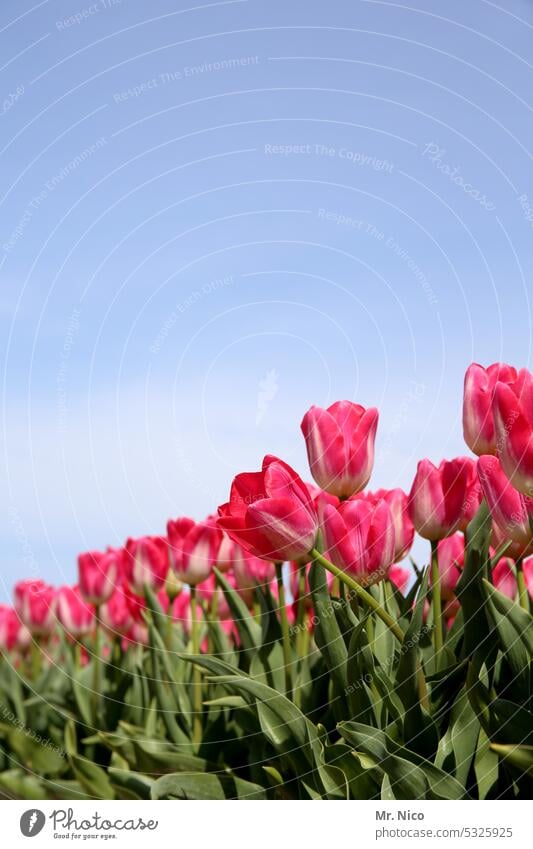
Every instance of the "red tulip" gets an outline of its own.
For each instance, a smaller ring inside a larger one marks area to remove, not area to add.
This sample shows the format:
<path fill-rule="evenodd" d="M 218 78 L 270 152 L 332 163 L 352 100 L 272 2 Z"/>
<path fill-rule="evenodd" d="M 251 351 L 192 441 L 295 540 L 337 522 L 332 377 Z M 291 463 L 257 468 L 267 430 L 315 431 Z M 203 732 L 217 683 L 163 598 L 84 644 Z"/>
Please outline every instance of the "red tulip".
<path fill-rule="evenodd" d="M 497 382 L 494 392 L 493 408 L 496 436 L 496 448 L 503 470 L 515 488 L 526 495 L 533 495 L 533 376 L 527 369 L 521 369 L 513 383 Z"/>
<path fill-rule="evenodd" d="M 451 535 L 463 525 L 469 508 L 469 495 L 471 483 L 471 459 L 461 457 L 449 461 L 443 460 L 437 469 L 427 458 L 418 463 L 417 471 L 409 497 L 409 514 L 416 530 L 422 537 L 435 541 Z"/>
<path fill-rule="evenodd" d="M 372 505 L 368 500 L 355 499 L 344 502 L 338 509 L 330 506 L 325 506 L 323 521 L 324 540 L 331 562 L 339 568 L 351 574 L 362 584 L 369 584 L 384 578 L 393 562 L 395 547 L 395 531 L 393 518 L 388 504 L 383 499 Z"/>
<path fill-rule="evenodd" d="M 371 493 L 361 493 L 355 496 L 354 499 L 365 499 L 373 504 L 377 504 L 380 500 L 384 500 L 389 506 L 393 519 L 395 535 L 395 546 L 394 561 L 397 562 L 401 560 L 406 556 L 412 545 L 414 537 L 414 527 L 409 515 L 408 504 L 408 497 L 404 491 L 400 488 L 396 488 L 391 490 L 381 489 Z"/>
<path fill-rule="evenodd" d="M 522 567 L 525 581 L 527 589 L 531 598 L 533 599 L 533 557 L 530 557 L 523 561 Z"/>
<path fill-rule="evenodd" d="M 0 651 L 5 652 L 11 652 L 13 649 L 24 650 L 31 644 L 31 635 L 26 626 L 22 624 L 16 612 L 12 607 L 2 604 L 0 607 Z"/>
<path fill-rule="evenodd" d="M 492 406 L 494 389 L 498 381 L 508 384 L 516 380 L 517 373 L 513 367 L 502 363 L 495 363 L 485 368 L 473 362 L 466 371 L 464 383 L 463 414 L 463 429 L 465 441 L 469 448 L 478 456 L 496 453 L 496 438 Z"/>
<path fill-rule="evenodd" d="M 94 608 L 85 601 L 78 586 L 63 586 L 57 591 L 55 601 L 57 617 L 67 633 L 73 637 L 78 638 L 90 632 L 94 622 Z"/>
<path fill-rule="evenodd" d="M 516 598 L 517 588 L 517 582 L 513 566 L 513 560 L 507 557 L 503 557 L 498 562 L 492 571 L 492 577 L 494 585 L 501 593 L 512 599 Z"/>
<path fill-rule="evenodd" d="M 144 593 L 145 585 L 156 591 L 163 585 L 169 568 L 168 545 L 166 539 L 159 537 L 143 537 L 138 539 L 128 539 L 124 550 L 123 565 L 125 578 L 136 593 Z"/>
<path fill-rule="evenodd" d="M 190 524 L 191 520 L 187 519 L 180 519 L 167 522 L 167 531 L 169 542 L 171 559 L 176 577 L 192 586 L 206 580 L 217 561 L 217 557 L 222 540 L 222 534 L 214 518 L 209 517 L 206 521 Z"/>
<path fill-rule="evenodd" d="M 35 580 L 28 579 L 18 582 L 14 588 L 14 607 L 21 621 L 29 630 L 32 635 L 42 636 L 50 634 L 54 630 L 55 620 L 55 611 L 54 607 L 55 589 L 39 579 Z"/>
<path fill-rule="evenodd" d="M 83 553 L 78 556 L 78 574 L 80 590 L 86 601 L 96 605 L 100 605 L 109 599 L 113 592 L 119 576 L 119 568 L 121 555 L 120 551 L 110 549 L 104 553 L 96 551 Z"/>
<path fill-rule="evenodd" d="M 124 635 L 130 630 L 133 623 L 132 615 L 126 594 L 122 586 L 118 586 L 110 597 L 100 608 L 99 614 L 102 624 L 111 635 Z"/>
<path fill-rule="evenodd" d="M 464 565 L 465 549 L 465 539 L 462 533 L 457 533 L 439 541 L 437 545 L 437 554 L 440 579 L 441 593 L 443 601 L 451 600 L 454 596 L 455 589 Z"/>
<path fill-rule="evenodd" d="M 481 485 L 492 516 L 493 523 L 497 527 L 499 539 L 510 539 L 525 549 L 529 548 L 533 542 L 533 537 L 530 525 L 530 520 L 533 516 L 533 499 L 527 497 L 514 488 L 504 473 L 499 461 L 496 457 L 485 455 L 478 460 L 478 472 Z"/>
<path fill-rule="evenodd" d="M 477 460 L 467 457 L 463 458 L 468 471 L 468 474 L 462 511 L 463 517 L 459 527 L 461 531 L 465 531 L 469 523 L 477 512 L 480 506 L 483 496 L 483 492 L 480 483 L 477 468 Z"/>
<path fill-rule="evenodd" d="M 408 585 L 412 574 L 409 568 L 394 563 L 390 568 L 388 575 L 389 580 L 393 583 L 402 594 L 405 594 Z"/>
<path fill-rule="evenodd" d="M 272 456 L 266 456 L 263 462 L 262 472 L 238 474 L 232 484 L 229 502 L 219 507 L 218 525 L 235 541 L 256 556 L 270 561 L 299 560 L 308 556 L 315 544 L 318 528 L 318 518 L 306 486 L 293 469 L 282 461 Z"/>
<path fill-rule="evenodd" d="M 348 401 L 339 401 L 324 409 L 313 406 L 304 416 L 301 427 L 305 439 L 310 468 L 313 478 L 322 489 L 341 498 L 349 497 L 365 487 L 371 475 L 374 459 L 374 443 L 378 421 L 378 411 L 374 408 L 368 409 Z"/>
<path fill-rule="evenodd" d="M 273 563 L 257 557 L 241 549 L 241 555 L 235 559 L 233 568 L 235 577 L 236 584 L 239 590 L 251 590 L 257 587 L 263 587 L 269 584 L 275 578 L 275 568 Z"/>

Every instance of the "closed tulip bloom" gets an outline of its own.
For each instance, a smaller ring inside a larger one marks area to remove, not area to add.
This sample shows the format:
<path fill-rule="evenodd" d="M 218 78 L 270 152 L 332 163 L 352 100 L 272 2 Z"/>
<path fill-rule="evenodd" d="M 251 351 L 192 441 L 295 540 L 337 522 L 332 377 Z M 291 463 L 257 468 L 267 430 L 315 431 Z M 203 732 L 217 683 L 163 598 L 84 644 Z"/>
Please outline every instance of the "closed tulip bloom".
<path fill-rule="evenodd" d="M 111 635 L 125 635 L 131 628 L 133 623 L 133 619 L 125 592 L 122 586 L 117 586 L 111 596 L 100 608 L 99 614 L 102 624 Z"/>
<path fill-rule="evenodd" d="M 483 492 L 491 513 L 493 524 L 498 528 L 498 534 L 501 539 L 510 539 L 525 549 L 533 543 L 533 537 L 530 525 L 530 520 L 533 516 L 533 499 L 525 496 L 515 489 L 504 473 L 499 461 L 496 457 L 487 455 L 480 458 L 478 462 L 478 472 Z"/>
<path fill-rule="evenodd" d="M 73 637 L 78 638 L 89 633 L 94 623 L 94 610 L 93 606 L 87 603 L 83 597 L 78 586 L 62 586 L 57 592 L 55 602 L 57 618 L 64 628 L 67 633 Z"/>
<path fill-rule="evenodd" d="M 409 551 L 412 545 L 414 537 L 414 527 L 409 514 L 408 504 L 409 500 L 407 494 L 400 488 L 388 490 L 383 488 L 371 493 L 360 493 L 354 497 L 366 499 L 375 504 L 383 499 L 389 506 L 393 519 L 395 534 L 395 546 L 394 561 L 397 562 L 403 559 Z"/>
<path fill-rule="evenodd" d="M 449 461 L 443 460 L 437 468 L 431 461 L 424 459 L 418 463 L 417 471 L 409 497 L 409 515 L 418 534 L 424 538 L 434 541 L 444 538 L 456 532 L 464 522 L 468 503 L 469 483 L 471 479 L 470 459 L 461 457 Z"/>
<path fill-rule="evenodd" d="M 496 436 L 496 448 L 503 470 L 515 488 L 526 495 L 533 496 L 533 376 L 527 369 L 521 369 L 514 383 L 497 382 L 494 392 L 493 408 Z"/>
<path fill-rule="evenodd" d="M 183 567 L 183 547 L 184 539 L 196 524 L 194 520 L 188 517 L 181 517 L 175 520 L 169 520 L 167 523 L 167 536 L 169 549 L 170 565 L 173 570 L 181 570 Z"/>
<path fill-rule="evenodd" d="M 324 510 L 323 523 L 324 540 L 328 555 L 332 563 L 355 578 L 361 585 L 368 585 L 386 577 L 389 569 L 393 563 L 395 547 L 395 532 L 393 518 L 388 504 L 383 499 L 374 505 L 362 499 L 343 502 L 338 509 L 327 505 Z"/>
<path fill-rule="evenodd" d="M 412 573 L 410 569 L 404 566 L 397 564 L 393 564 L 390 568 L 388 575 L 388 578 L 403 595 L 406 592 Z"/>
<path fill-rule="evenodd" d="M 465 549 L 465 539 L 462 533 L 459 532 L 439 541 L 437 547 L 437 553 L 442 599 L 445 601 L 450 600 L 454 595 L 455 589 L 464 565 Z"/>
<path fill-rule="evenodd" d="M 30 580 L 19 581 L 14 588 L 14 607 L 21 621 L 28 629 L 32 635 L 39 636 L 49 635 L 53 631 L 55 624 L 55 611 L 54 607 L 55 589 L 39 579 L 35 580 Z"/>
<path fill-rule="evenodd" d="M 533 599 L 533 557 L 528 557 L 523 563 L 522 567 L 525 581 L 527 589 L 531 598 Z"/>
<path fill-rule="evenodd" d="M 341 498 L 346 498 L 362 490 L 368 482 L 372 471 L 374 459 L 374 444 L 378 421 L 378 411 L 374 408 L 368 409 L 348 401 L 339 401 L 324 409 L 313 406 L 304 416 L 301 427 L 305 439 L 311 474 L 318 485 L 325 491 Z"/>
<path fill-rule="evenodd" d="M 502 363 L 494 363 L 486 368 L 476 363 L 472 363 L 466 371 L 464 383 L 463 410 L 463 430 L 465 442 L 472 451 L 479 456 L 496 453 L 496 437 L 492 406 L 494 390 L 497 382 L 508 384 L 516 380 L 517 372 L 513 367 Z"/>
<path fill-rule="evenodd" d="M 194 586 L 206 580 L 217 561 L 217 557 L 222 539 L 222 534 L 216 523 L 215 519 L 209 517 L 204 521 L 195 523 L 184 532 L 183 520 L 177 520 L 183 524 L 178 536 L 174 522 L 169 522 L 167 526 L 174 572 L 179 580 Z"/>
<path fill-rule="evenodd" d="M 80 590 L 86 601 L 96 605 L 100 605 L 109 599 L 113 592 L 119 576 L 119 569 L 121 552 L 111 549 L 104 553 L 96 551 L 83 553 L 78 556 L 78 578 Z"/>
<path fill-rule="evenodd" d="M 517 582 L 513 565 L 513 559 L 506 557 L 502 557 L 492 570 L 492 577 L 493 583 L 497 590 L 511 599 L 516 598 L 517 588 Z"/>
<path fill-rule="evenodd" d="M 31 635 L 26 626 L 22 624 L 15 610 L 8 605 L 0 604 L 0 652 L 10 652 L 14 650 L 19 650 L 23 651 L 27 649 L 31 642 Z"/>
<path fill-rule="evenodd" d="M 146 586 L 156 591 L 162 587 L 165 581 L 169 566 L 168 545 L 166 540 L 161 537 L 143 537 L 138 539 L 128 539 L 124 550 L 123 565 L 125 578 L 136 593 L 143 593 Z"/>
<path fill-rule="evenodd" d="M 318 530 L 317 514 L 306 486 L 293 469 L 275 456 L 265 456 L 262 471 L 254 473 L 243 473 L 236 476 L 231 487 L 230 500 L 219 508 L 218 526 L 251 553 L 260 558 L 273 561 L 299 560 L 308 556 L 315 544 Z"/>
<path fill-rule="evenodd" d="M 470 522 L 477 512 L 480 506 L 483 497 L 483 493 L 479 479 L 477 467 L 478 461 L 468 457 L 463 458 L 468 471 L 467 481 L 463 506 L 463 517 L 460 524 L 459 529 L 464 532 Z"/>
<path fill-rule="evenodd" d="M 236 584 L 239 590 L 251 590 L 257 587 L 265 587 L 275 578 L 275 568 L 273 563 L 257 557 L 241 549 L 242 554 L 234 562 L 234 573 Z"/>

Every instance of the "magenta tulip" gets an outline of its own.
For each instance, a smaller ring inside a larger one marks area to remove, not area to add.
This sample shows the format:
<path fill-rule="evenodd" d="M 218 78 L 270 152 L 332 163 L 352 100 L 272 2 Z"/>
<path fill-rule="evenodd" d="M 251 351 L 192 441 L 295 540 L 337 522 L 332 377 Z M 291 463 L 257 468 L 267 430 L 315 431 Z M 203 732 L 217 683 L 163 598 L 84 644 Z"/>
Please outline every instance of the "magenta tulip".
<path fill-rule="evenodd" d="M 299 560 L 308 556 L 315 544 L 318 530 L 317 514 L 306 486 L 293 469 L 278 458 L 266 455 L 261 472 L 238 474 L 232 484 L 229 502 L 219 507 L 219 527 L 244 548 L 256 556 L 271 561 Z"/>
<path fill-rule="evenodd" d="M 323 524 L 324 542 L 328 552 L 328 557 L 335 566 L 351 575 L 362 585 L 370 584 L 386 577 L 394 559 L 395 545 L 395 531 L 394 522 L 390 508 L 385 500 L 380 500 L 375 505 L 364 499 L 355 499 L 344 502 L 338 509 L 331 506 L 324 507 Z"/>
<path fill-rule="evenodd" d="M 389 506 L 393 519 L 395 535 L 395 544 L 394 561 L 397 562 L 403 559 L 409 551 L 412 545 L 414 537 L 414 527 L 409 515 L 408 504 L 408 497 L 404 491 L 399 488 L 389 490 L 381 489 L 371 493 L 361 493 L 355 496 L 354 499 L 365 499 L 373 504 L 377 504 L 380 500 L 384 500 Z"/>
<path fill-rule="evenodd" d="M 136 593 L 143 594 L 146 586 L 156 591 L 162 587 L 165 581 L 169 566 L 168 545 L 166 539 L 159 537 L 143 537 L 138 539 L 128 539 L 123 554 L 123 566 L 125 578 Z"/>
<path fill-rule="evenodd" d="M 133 620 L 127 597 L 122 586 L 118 586 L 108 600 L 100 607 L 99 616 L 103 627 L 113 636 L 120 635 L 124 635 L 129 632 L 133 624 Z"/>
<path fill-rule="evenodd" d="M 492 577 L 493 583 L 497 590 L 511 599 L 515 599 L 517 592 L 517 582 L 512 559 L 507 557 L 502 557 L 492 570 Z"/>
<path fill-rule="evenodd" d="M 493 523 L 498 530 L 498 537 L 503 540 L 508 539 L 512 540 L 525 550 L 530 547 L 533 542 L 533 537 L 529 519 L 533 517 L 533 499 L 525 496 L 514 488 L 506 476 L 497 457 L 486 455 L 478 460 L 478 473 L 483 492 L 492 516 Z"/>
<path fill-rule="evenodd" d="M 495 363 L 485 368 L 476 363 L 472 363 L 466 371 L 464 383 L 463 412 L 463 430 L 465 442 L 472 451 L 479 456 L 496 453 L 496 438 L 492 406 L 494 390 L 497 382 L 508 384 L 516 380 L 517 373 L 513 367 L 502 363 Z"/>
<path fill-rule="evenodd" d="M 195 586 L 208 578 L 216 562 L 222 539 L 222 534 L 214 518 L 210 517 L 204 521 L 190 524 L 191 520 L 187 519 L 180 519 L 167 522 L 167 532 L 170 549 L 170 554 L 174 572 L 178 579 L 187 583 L 191 586 Z"/>
<path fill-rule="evenodd" d="M 416 530 L 420 536 L 433 541 L 440 540 L 454 533 L 464 524 L 469 506 L 469 487 L 471 483 L 471 462 L 469 458 L 460 457 L 449 461 L 443 460 L 437 469 L 427 458 L 419 462 L 409 497 L 409 514 Z"/>
<path fill-rule="evenodd" d="M 399 564 L 393 564 L 390 568 L 388 575 L 389 579 L 403 595 L 406 592 L 412 573 L 410 569 Z"/>
<path fill-rule="evenodd" d="M 55 603 L 57 618 L 67 633 L 74 638 L 78 638 L 87 634 L 91 631 L 94 623 L 94 610 L 93 606 L 87 603 L 83 597 L 78 586 L 64 586 L 59 588 L 56 594 Z"/>
<path fill-rule="evenodd" d="M 533 376 L 527 369 L 521 369 L 514 383 L 497 382 L 494 392 L 493 408 L 496 436 L 496 450 L 504 472 L 515 488 L 525 495 L 533 496 Z"/>
<path fill-rule="evenodd" d="M 374 459 L 374 444 L 378 421 L 378 411 L 374 408 L 368 409 L 348 401 L 339 401 L 324 409 L 313 406 L 304 416 L 301 427 L 305 440 L 310 468 L 313 478 L 322 489 L 341 498 L 346 498 L 362 490 L 368 482 L 372 471 Z"/>
<path fill-rule="evenodd" d="M 18 615 L 14 609 L 8 605 L 0 604 L 0 652 L 10 652 L 14 650 L 24 651 L 31 644 L 31 635 L 28 629 L 21 622 Z"/>
<path fill-rule="evenodd" d="M 119 576 L 121 552 L 111 549 L 104 553 L 96 551 L 83 553 L 78 556 L 78 577 L 80 590 L 86 601 L 96 605 L 100 605 L 109 599 L 113 592 Z"/>
<path fill-rule="evenodd" d="M 43 636 L 50 634 L 53 630 L 55 625 L 55 609 L 54 604 L 55 590 L 40 579 L 32 580 L 18 581 L 14 588 L 14 607 L 21 621 L 28 629 L 32 635 Z"/>
<path fill-rule="evenodd" d="M 465 539 L 463 534 L 458 532 L 439 541 L 437 545 L 437 553 L 442 599 L 447 601 L 453 598 L 456 586 L 460 576 L 464 564 L 465 550 Z"/>

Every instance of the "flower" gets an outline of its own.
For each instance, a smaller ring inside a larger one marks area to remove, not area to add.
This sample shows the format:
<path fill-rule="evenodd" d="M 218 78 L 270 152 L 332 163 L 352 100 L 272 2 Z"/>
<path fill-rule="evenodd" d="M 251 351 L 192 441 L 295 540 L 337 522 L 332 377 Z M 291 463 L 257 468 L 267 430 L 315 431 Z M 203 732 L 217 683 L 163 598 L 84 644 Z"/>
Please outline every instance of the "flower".
<path fill-rule="evenodd" d="M 50 586 L 40 579 L 18 581 L 14 588 L 14 607 L 21 621 L 29 630 L 32 635 L 41 636 L 48 635 L 53 631 L 55 620 L 55 610 L 54 606 L 55 592 L 54 588 Z"/>
<path fill-rule="evenodd" d="M 502 557 L 494 567 L 492 571 L 492 578 L 494 586 L 503 594 L 513 600 L 515 598 L 517 590 L 517 582 L 513 565 L 513 560 L 508 557 Z"/>
<path fill-rule="evenodd" d="M 191 524 L 189 519 L 180 519 L 167 522 L 167 532 L 173 569 L 177 578 L 193 586 L 203 581 L 208 577 L 217 561 L 217 557 L 222 540 L 222 534 L 214 518 L 208 517 L 205 521 Z"/>
<path fill-rule="evenodd" d="M 164 584 L 169 566 L 168 548 L 167 539 L 160 537 L 146 537 L 135 539 L 128 539 L 123 553 L 123 566 L 125 578 L 136 593 L 143 594 L 146 585 L 156 592 Z"/>
<path fill-rule="evenodd" d="M 338 509 L 328 505 L 324 508 L 323 521 L 324 540 L 331 562 L 339 568 L 355 577 L 361 584 L 370 584 L 387 576 L 388 571 L 394 560 L 395 544 L 395 531 L 393 517 L 389 506 L 385 500 L 380 500 L 375 504 L 363 499 L 355 499 L 344 502 Z"/>
<path fill-rule="evenodd" d="M 318 528 L 318 520 L 314 506 L 306 486 L 293 469 L 278 458 L 269 455 L 264 458 L 262 471 L 254 473 L 242 473 L 236 476 L 231 487 L 230 500 L 219 508 L 218 524 L 231 538 L 257 557 L 273 561 L 298 560 L 307 557 L 315 544 Z"/>
<path fill-rule="evenodd" d="M 521 369 L 513 383 L 498 382 L 495 387 L 492 405 L 496 435 L 496 448 L 503 470 L 515 488 L 526 495 L 533 495 L 533 376 L 527 369 Z"/>
<path fill-rule="evenodd" d="M 404 595 L 411 577 L 411 570 L 404 566 L 398 564 L 394 564 L 389 568 L 388 578 L 397 588 Z"/>
<path fill-rule="evenodd" d="M 96 551 L 86 552 L 78 556 L 78 577 L 80 590 L 84 598 L 92 604 L 99 605 L 108 600 L 112 594 L 119 575 L 119 569 L 121 552 L 110 548 L 107 552 L 103 553 Z"/>
<path fill-rule="evenodd" d="M 129 632 L 133 623 L 133 620 L 127 596 L 122 586 L 118 586 L 108 600 L 100 607 L 99 614 L 102 624 L 111 635 L 124 635 Z"/>
<path fill-rule="evenodd" d="M 0 604 L 0 651 L 9 652 L 15 649 L 25 650 L 31 642 L 31 635 L 26 626 L 22 624 L 15 610 L 8 605 Z"/>
<path fill-rule="evenodd" d="M 357 404 L 347 401 L 338 401 L 326 409 L 312 406 L 304 416 L 300 427 L 305 439 L 310 468 L 313 478 L 322 489 L 341 498 L 349 497 L 365 487 L 371 475 L 374 459 L 374 444 L 378 421 L 378 411 L 374 408 L 367 409 Z"/>
<path fill-rule="evenodd" d="M 63 625 L 66 632 L 73 637 L 78 638 L 90 632 L 94 622 L 94 610 L 93 606 L 88 604 L 83 597 L 78 586 L 63 586 L 58 589 L 55 599 L 55 604 L 58 621 Z"/>
<path fill-rule="evenodd" d="M 401 560 L 406 556 L 412 545 L 414 537 L 414 527 L 409 515 L 408 504 L 408 497 L 404 491 L 399 488 L 389 490 L 380 489 L 372 493 L 360 493 L 353 497 L 355 499 L 365 499 L 374 504 L 378 503 L 380 500 L 384 500 L 389 506 L 393 519 L 395 535 L 395 546 L 394 561 L 397 562 Z"/>
<path fill-rule="evenodd" d="M 409 497 L 409 514 L 416 530 L 422 537 L 435 541 L 455 533 L 464 523 L 470 508 L 469 496 L 472 483 L 472 462 L 470 458 L 461 457 L 448 461 L 443 459 L 438 468 L 428 459 L 424 459 L 419 462 Z"/>
<path fill-rule="evenodd" d="M 494 390 L 497 382 L 508 384 L 516 380 L 517 372 L 513 367 L 502 363 L 494 363 L 486 368 L 476 363 L 471 363 L 466 372 L 464 382 L 463 411 L 463 430 L 465 442 L 472 451 L 479 456 L 496 453 L 496 438 L 492 405 Z"/>
<path fill-rule="evenodd" d="M 526 550 L 533 544 L 533 536 L 529 520 L 533 517 L 533 499 L 527 497 L 514 488 L 504 473 L 498 458 L 493 456 L 485 455 L 478 460 L 478 473 L 483 492 L 491 513 L 493 523 L 496 527 L 498 539 L 510 539 Z"/>
<path fill-rule="evenodd" d="M 458 532 L 439 541 L 437 545 L 437 555 L 442 599 L 446 601 L 453 599 L 456 586 L 460 576 L 464 564 L 465 550 L 465 539 L 462 533 Z"/>

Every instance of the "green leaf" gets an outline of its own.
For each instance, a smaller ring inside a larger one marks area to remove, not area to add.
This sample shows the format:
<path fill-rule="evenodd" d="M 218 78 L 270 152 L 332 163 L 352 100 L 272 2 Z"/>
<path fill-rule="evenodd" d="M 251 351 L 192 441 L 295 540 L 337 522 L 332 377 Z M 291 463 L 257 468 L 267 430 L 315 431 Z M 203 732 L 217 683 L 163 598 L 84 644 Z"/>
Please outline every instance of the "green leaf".
<path fill-rule="evenodd" d="M 178 773 L 164 776 L 156 781 L 152 788 L 152 798 L 156 800 L 161 799 L 193 799 L 204 800 L 243 799 L 254 800 L 267 798 L 265 788 L 255 784 L 225 773 L 216 774 L 206 773 L 188 774 Z"/>
<path fill-rule="evenodd" d="M 224 576 L 218 569 L 214 568 L 216 579 L 223 592 L 238 630 L 243 650 L 251 656 L 261 645 L 261 627 L 254 619 L 240 595 L 233 589 Z"/>
<path fill-rule="evenodd" d="M 482 580 L 485 576 L 489 559 L 489 548 L 492 519 L 487 504 L 483 501 L 478 511 L 469 524 L 466 531 L 466 543 L 464 567 L 456 587 L 456 593 L 461 605 L 464 621 L 464 650 L 467 655 L 471 655 L 478 650 L 486 651 L 490 643 L 490 632 L 485 609 L 485 598 L 482 587 Z"/>
<path fill-rule="evenodd" d="M 309 580 L 315 613 L 315 630 L 314 635 L 315 641 L 324 658 L 332 678 L 336 684 L 338 693 L 345 693 L 349 683 L 347 675 L 347 662 L 348 654 L 344 637 L 339 627 L 335 613 L 334 605 L 339 603 L 333 601 L 328 592 L 325 569 L 315 560 L 310 567 Z"/>
<path fill-rule="evenodd" d="M 508 762 L 526 774 L 533 776 L 533 746 L 509 745 L 491 743 L 490 747 L 500 758 Z"/>

